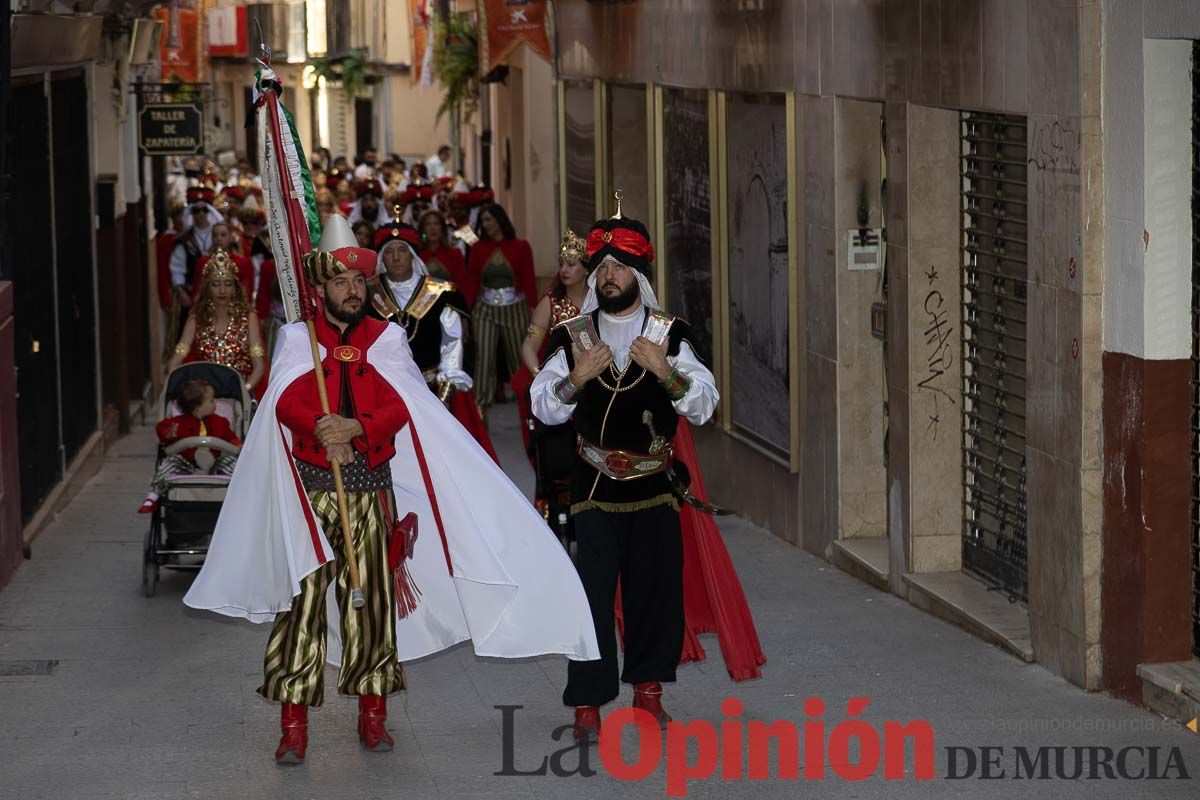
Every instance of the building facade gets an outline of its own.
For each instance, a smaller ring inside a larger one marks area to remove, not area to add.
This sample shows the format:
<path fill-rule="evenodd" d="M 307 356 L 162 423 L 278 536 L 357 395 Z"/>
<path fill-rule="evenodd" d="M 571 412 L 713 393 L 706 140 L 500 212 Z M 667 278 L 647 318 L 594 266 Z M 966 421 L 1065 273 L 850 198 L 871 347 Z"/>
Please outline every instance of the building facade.
<path fill-rule="evenodd" d="M 672 0 L 611 4 L 558 2 L 559 225 L 579 229 L 612 210 L 611 192 L 623 189 L 626 212 L 650 223 L 658 249 L 658 287 L 670 311 L 688 317 L 723 389 L 718 421 L 697 434 L 711 492 L 776 534 L 1085 687 L 1153 700 L 1155 669 L 1195 670 L 1198 582 L 1196 482 L 1192 192 L 1192 38 L 1200 38 L 1200 10 L 1169 2 L 1004 2 L 1000 0 L 874 0 L 809 2 Z M 661 36 L 686 24 L 687 37 Z"/>
<path fill-rule="evenodd" d="M 152 21 L 132 15 L 110 19 L 89 13 L 33 14 L 25 3 L 4 13 L 5 45 L 1 48 L 5 142 L 2 166 L 4 227 L 0 235 L 0 368 L 16 379 L 0 381 L 0 508 L 0 586 L 4 585 L 31 539 L 99 465 L 106 442 L 127 428 L 149 386 L 147 212 L 137 149 L 137 108 L 130 90 L 131 77 L 153 58 Z"/>
<path fill-rule="evenodd" d="M 435 119 L 442 92 L 435 84 L 423 85 L 414 77 L 412 22 L 409 3 L 380 0 L 282 0 L 246 3 L 218 0 L 209 11 L 244 8 L 246 48 L 237 54 L 211 56 L 208 64 L 215 102 L 209 120 L 209 150 L 214 153 L 226 150 L 255 157 L 253 132 L 243 126 L 249 105 L 255 58 L 260 57 L 259 32 L 272 51 L 272 64 L 285 86 L 284 102 L 296 119 L 298 132 L 307 147 L 322 146 L 351 159 L 371 145 L 384 153 L 397 153 L 409 161 L 426 158 L 449 139 L 447 121 Z M 321 77 L 312 66 L 319 60 L 341 65 L 352 56 L 372 75 L 365 86 L 349 88 L 340 81 Z"/>

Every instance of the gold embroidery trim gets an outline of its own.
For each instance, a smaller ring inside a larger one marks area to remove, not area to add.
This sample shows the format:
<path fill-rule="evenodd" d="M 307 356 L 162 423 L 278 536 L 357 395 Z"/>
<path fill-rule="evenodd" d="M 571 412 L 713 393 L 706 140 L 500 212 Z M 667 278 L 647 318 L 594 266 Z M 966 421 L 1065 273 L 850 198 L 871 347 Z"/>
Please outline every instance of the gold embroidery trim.
<path fill-rule="evenodd" d="M 595 509 L 608 512 L 631 512 L 668 504 L 678 512 L 679 508 L 678 500 L 673 493 L 663 493 L 645 500 L 625 503 L 606 502 L 589 499 L 572 505 L 570 509 L 570 514 L 576 514 L 586 510 Z"/>

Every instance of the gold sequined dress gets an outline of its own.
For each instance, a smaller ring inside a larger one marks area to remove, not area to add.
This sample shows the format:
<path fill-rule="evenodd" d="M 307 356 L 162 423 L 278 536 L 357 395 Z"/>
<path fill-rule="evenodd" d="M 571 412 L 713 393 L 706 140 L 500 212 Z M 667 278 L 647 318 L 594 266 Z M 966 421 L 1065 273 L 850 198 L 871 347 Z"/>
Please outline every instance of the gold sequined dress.
<path fill-rule="evenodd" d="M 229 323 L 223 331 L 218 332 L 214 324 L 198 328 L 190 351 L 184 362 L 205 361 L 214 362 L 236 369 L 244 379 L 249 377 L 253 369 L 253 363 L 250 355 L 249 322 L 249 310 L 230 316 Z"/>

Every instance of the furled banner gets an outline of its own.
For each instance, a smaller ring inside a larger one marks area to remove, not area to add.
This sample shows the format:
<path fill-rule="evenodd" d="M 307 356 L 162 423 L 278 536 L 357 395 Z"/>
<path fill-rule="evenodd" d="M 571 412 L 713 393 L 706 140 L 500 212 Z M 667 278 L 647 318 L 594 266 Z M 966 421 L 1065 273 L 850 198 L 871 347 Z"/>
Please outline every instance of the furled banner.
<path fill-rule="evenodd" d="M 414 81 L 422 85 L 432 85 L 431 65 L 432 61 L 431 32 L 433 18 L 433 0 L 408 0 L 411 14 L 412 40 L 412 74 Z"/>
<path fill-rule="evenodd" d="M 319 239 L 321 233 L 311 178 L 292 116 L 279 100 L 283 88 L 276 74 L 267 66 L 255 74 L 254 99 L 258 115 L 259 150 L 262 160 L 261 174 L 267 221 L 266 229 L 272 244 L 278 282 L 288 322 L 312 318 L 312 298 L 301 274 L 301 257 L 311 249 L 311 242 Z"/>
<path fill-rule="evenodd" d="M 182 0 L 177 0 L 165 6 L 160 6 L 154 10 L 154 17 L 163 23 L 164 34 L 161 38 L 160 52 L 161 80 L 167 82 L 197 83 L 202 79 L 202 71 L 199 57 L 200 43 L 198 13 L 194 8 L 184 7 Z"/>
<path fill-rule="evenodd" d="M 479 28 L 480 74 L 485 75 L 497 66 L 506 62 L 512 53 L 523 43 L 529 46 L 532 51 L 547 61 L 551 60 L 551 49 L 547 29 L 547 7 L 549 3 L 544 0 L 481 0 L 478 5 L 480 20 Z"/>

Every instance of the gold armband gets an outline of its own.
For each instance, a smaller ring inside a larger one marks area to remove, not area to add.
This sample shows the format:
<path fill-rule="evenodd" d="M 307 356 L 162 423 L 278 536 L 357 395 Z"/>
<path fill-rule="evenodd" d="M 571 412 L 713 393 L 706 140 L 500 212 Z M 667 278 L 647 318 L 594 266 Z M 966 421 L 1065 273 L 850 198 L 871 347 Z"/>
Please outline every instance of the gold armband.
<path fill-rule="evenodd" d="M 189 346 L 185 345 L 185 344 L 181 342 L 176 345 L 174 349 L 174 353 L 181 356 L 186 356 L 190 350 Z"/>
<path fill-rule="evenodd" d="M 250 348 L 249 353 L 252 358 L 260 358 L 264 356 L 265 352 L 263 347 L 259 344 L 253 344 Z"/>
<path fill-rule="evenodd" d="M 542 338 L 546 335 L 546 330 L 534 324 L 530 324 L 527 329 L 527 336 L 537 338 Z"/>

